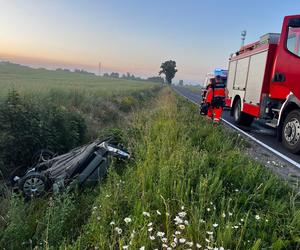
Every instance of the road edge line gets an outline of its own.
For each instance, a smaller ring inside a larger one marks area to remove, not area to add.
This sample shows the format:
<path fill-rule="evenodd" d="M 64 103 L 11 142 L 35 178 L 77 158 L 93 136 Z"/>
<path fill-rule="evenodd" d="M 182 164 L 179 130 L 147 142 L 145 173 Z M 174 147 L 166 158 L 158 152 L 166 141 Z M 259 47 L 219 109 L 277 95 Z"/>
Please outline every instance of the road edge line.
<path fill-rule="evenodd" d="M 284 160 L 291 164 L 300 169 L 300 164 L 276 150 L 259 140 L 234 125 L 226 120 L 222 118 L 221 119 L 222 121 L 236 130 L 249 138 L 258 144 L 262 146 L 273 153 L 274 154 L 280 157 Z M 199 104 L 185 96 L 177 90 L 173 88 L 178 94 L 185 98 L 189 101 L 198 106 L 199 106 Z"/>

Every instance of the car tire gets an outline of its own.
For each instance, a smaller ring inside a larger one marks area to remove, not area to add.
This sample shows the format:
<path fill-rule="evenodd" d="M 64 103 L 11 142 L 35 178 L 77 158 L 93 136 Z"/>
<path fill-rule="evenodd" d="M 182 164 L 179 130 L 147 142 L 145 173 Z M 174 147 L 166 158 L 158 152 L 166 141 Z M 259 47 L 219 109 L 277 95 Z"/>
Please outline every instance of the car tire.
<path fill-rule="evenodd" d="M 241 107 L 241 101 L 239 98 L 234 104 L 233 108 L 233 112 L 234 122 L 238 125 L 250 126 L 252 123 L 254 119 L 255 118 L 247 114 L 242 112 Z"/>
<path fill-rule="evenodd" d="M 282 143 L 285 148 L 290 152 L 295 154 L 300 153 L 300 111 L 296 110 L 293 111 L 289 113 L 284 121 L 282 129 Z"/>
<path fill-rule="evenodd" d="M 32 171 L 32 172 L 27 173 L 23 178 L 21 178 L 19 185 L 20 190 L 23 192 L 24 196 L 29 198 L 34 197 L 39 197 L 43 195 L 47 190 L 49 185 L 46 176 L 41 173 Z"/>

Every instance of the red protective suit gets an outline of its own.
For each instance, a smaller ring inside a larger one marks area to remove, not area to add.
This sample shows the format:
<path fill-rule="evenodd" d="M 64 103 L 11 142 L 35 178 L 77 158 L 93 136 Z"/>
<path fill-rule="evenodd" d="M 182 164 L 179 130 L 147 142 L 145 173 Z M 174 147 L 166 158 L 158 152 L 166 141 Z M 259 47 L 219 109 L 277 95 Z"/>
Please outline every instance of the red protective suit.
<path fill-rule="evenodd" d="M 211 118 L 214 122 L 220 122 L 221 117 L 223 109 L 225 105 L 225 85 L 221 83 L 217 82 L 216 82 L 207 86 L 207 91 L 204 102 L 208 105 L 208 109 L 207 116 Z"/>

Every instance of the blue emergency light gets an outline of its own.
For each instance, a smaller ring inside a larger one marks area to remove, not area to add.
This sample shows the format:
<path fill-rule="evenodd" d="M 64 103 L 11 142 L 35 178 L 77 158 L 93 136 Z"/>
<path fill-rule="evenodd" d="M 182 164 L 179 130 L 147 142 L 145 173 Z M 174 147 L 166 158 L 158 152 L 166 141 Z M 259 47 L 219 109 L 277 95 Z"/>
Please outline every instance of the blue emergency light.
<path fill-rule="evenodd" d="M 228 73 L 228 70 L 220 69 L 219 68 L 214 70 L 214 75 L 216 76 L 227 77 Z"/>

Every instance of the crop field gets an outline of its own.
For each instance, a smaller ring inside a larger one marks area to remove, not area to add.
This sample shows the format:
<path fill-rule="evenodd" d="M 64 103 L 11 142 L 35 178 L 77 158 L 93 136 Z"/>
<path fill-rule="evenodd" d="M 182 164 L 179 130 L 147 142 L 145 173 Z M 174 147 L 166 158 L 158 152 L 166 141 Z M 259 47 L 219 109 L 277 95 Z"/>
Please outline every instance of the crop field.
<path fill-rule="evenodd" d="M 244 143 L 239 135 L 229 132 L 221 127 L 216 127 L 198 115 L 195 107 L 165 88 L 159 93 L 157 98 L 135 113 L 128 122 L 122 136 L 125 143 L 133 154 L 133 159 L 120 169 L 116 166 L 112 167 L 106 180 L 96 188 L 79 193 L 72 193 L 25 202 L 17 196 L 7 200 L 8 213 L 0 231 L 0 247 L 6 249 L 191 249 L 300 249 L 300 203 L 299 196 L 291 187 L 264 167 L 242 154 Z"/>
<path fill-rule="evenodd" d="M 94 99 L 104 98 L 106 99 L 118 95 L 123 95 L 137 91 L 143 90 L 155 86 L 156 84 L 143 81 L 134 81 L 119 79 L 100 77 L 93 75 L 89 75 L 77 73 L 61 71 L 53 71 L 42 69 L 34 69 L 24 66 L 8 63 L 0 62 L 0 86 L 1 90 L 0 95 L 0 100 L 6 97 L 8 92 L 12 90 L 17 90 L 20 95 L 42 99 L 49 98 L 54 98 L 56 103 L 62 103 L 67 105 L 71 105 L 71 102 L 81 101 L 89 104 Z"/>

